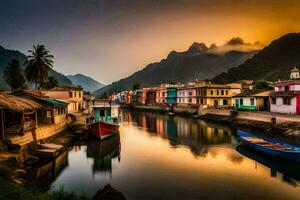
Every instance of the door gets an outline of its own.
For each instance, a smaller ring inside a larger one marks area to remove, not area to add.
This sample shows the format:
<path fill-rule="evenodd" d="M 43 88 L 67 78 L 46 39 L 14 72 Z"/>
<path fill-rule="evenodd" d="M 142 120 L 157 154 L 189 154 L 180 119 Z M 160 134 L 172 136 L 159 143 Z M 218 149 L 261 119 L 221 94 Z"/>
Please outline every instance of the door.
<path fill-rule="evenodd" d="M 218 100 L 214 100 L 214 107 L 218 107 Z"/>
<path fill-rule="evenodd" d="M 300 114 L 300 96 L 297 96 L 296 99 L 296 114 Z"/>
<path fill-rule="evenodd" d="M 235 105 L 238 110 L 239 107 L 239 99 L 236 99 L 235 101 Z"/>

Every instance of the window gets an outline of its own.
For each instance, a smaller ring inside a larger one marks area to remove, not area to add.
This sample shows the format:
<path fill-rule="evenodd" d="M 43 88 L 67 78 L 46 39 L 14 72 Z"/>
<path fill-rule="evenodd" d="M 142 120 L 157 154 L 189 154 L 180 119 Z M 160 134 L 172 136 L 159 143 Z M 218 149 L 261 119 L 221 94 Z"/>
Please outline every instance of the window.
<path fill-rule="evenodd" d="M 203 94 L 204 92 L 204 96 L 206 96 L 206 90 L 204 90 Z"/>
<path fill-rule="evenodd" d="M 79 92 L 79 98 L 81 98 L 81 92 Z"/>
<path fill-rule="evenodd" d="M 74 96 L 76 99 L 76 92 L 74 92 Z"/>
<path fill-rule="evenodd" d="M 254 106 L 254 98 L 251 98 L 250 101 L 250 105 Z"/>
<path fill-rule="evenodd" d="M 276 98 L 271 98 L 271 102 L 272 104 L 276 104 Z"/>
<path fill-rule="evenodd" d="M 52 116 L 52 111 L 46 111 L 46 114 L 47 118 L 51 118 Z"/>
<path fill-rule="evenodd" d="M 192 103 L 192 99 L 190 97 L 188 101 L 190 102 L 188 103 Z"/>
<path fill-rule="evenodd" d="M 240 99 L 240 105 L 243 106 L 243 99 Z"/>
<path fill-rule="evenodd" d="M 289 91 L 289 86 L 284 86 L 284 90 L 287 91 Z"/>
<path fill-rule="evenodd" d="M 192 96 L 192 92 L 189 92 L 189 96 Z"/>
<path fill-rule="evenodd" d="M 211 95 L 213 95 L 213 90 L 211 90 Z"/>
<path fill-rule="evenodd" d="M 217 95 L 219 95 L 219 90 L 217 90 Z"/>
<path fill-rule="evenodd" d="M 283 104 L 286 105 L 291 105 L 291 99 L 288 97 L 283 97 Z"/>
<path fill-rule="evenodd" d="M 226 99 L 223 100 L 223 105 L 226 106 L 228 105 L 228 100 Z"/>
<path fill-rule="evenodd" d="M 200 103 L 203 104 L 203 100 L 202 97 Z"/>
<path fill-rule="evenodd" d="M 221 95 L 224 95 L 224 90 L 221 90 Z"/>
<path fill-rule="evenodd" d="M 228 95 L 228 90 L 226 90 L 226 95 Z"/>
<path fill-rule="evenodd" d="M 70 91 L 69 93 L 69 97 L 72 98 L 73 98 L 73 92 Z"/>

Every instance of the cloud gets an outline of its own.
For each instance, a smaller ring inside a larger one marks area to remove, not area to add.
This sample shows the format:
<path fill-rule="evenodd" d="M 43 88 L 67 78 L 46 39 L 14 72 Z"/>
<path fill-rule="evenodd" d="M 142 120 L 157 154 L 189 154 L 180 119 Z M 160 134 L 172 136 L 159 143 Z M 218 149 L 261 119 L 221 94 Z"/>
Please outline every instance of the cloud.
<path fill-rule="evenodd" d="M 241 45 L 245 44 L 242 38 L 238 37 L 233 37 L 233 38 L 228 41 L 227 41 L 226 45 Z"/>
<path fill-rule="evenodd" d="M 244 41 L 241 37 L 234 37 L 229 40 L 223 45 L 218 46 L 217 47 L 215 43 L 211 44 L 211 45 L 208 52 L 218 54 L 223 54 L 230 51 L 239 51 L 246 52 L 255 51 L 260 49 L 263 48 L 263 44 L 261 42 L 257 41 L 254 43 L 248 43 Z"/>

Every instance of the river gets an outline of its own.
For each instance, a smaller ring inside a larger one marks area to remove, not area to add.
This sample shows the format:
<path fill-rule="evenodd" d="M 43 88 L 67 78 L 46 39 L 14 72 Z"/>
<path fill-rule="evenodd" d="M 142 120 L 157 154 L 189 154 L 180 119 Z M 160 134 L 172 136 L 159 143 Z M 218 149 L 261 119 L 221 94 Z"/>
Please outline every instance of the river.
<path fill-rule="evenodd" d="M 109 183 L 124 194 L 127 199 L 195 199 L 215 200 L 222 199 L 250 199 L 295 200 L 300 199 L 300 164 L 290 162 L 283 160 L 271 158 L 253 151 L 245 146 L 240 144 L 236 136 L 236 130 L 230 126 L 179 116 L 171 116 L 148 112 L 129 112 L 123 111 L 119 137 L 114 137 L 102 142 L 92 140 L 85 144 L 74 146 L 51 163 L 37 169 L 36 183 L 45 187 L 50 191 L 57 190 L 63 185 L 64 189 L 79 192 L 85 192 L 92 196 L 100 188 Z"/>

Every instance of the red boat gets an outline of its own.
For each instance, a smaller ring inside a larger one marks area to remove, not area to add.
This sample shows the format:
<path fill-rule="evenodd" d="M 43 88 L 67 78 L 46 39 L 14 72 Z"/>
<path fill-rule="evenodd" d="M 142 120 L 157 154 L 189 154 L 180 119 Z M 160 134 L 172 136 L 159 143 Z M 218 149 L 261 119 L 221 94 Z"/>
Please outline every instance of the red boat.
<path fill-rule="evenodd" d="M 120 119 L 119 112 L 119 106 L 117 105 L 111 105 L 111 103 L 107 104 L 103 103 L 105 104 L 94 106 L 92 107 L 93 109 L 92 115 L 86 119 L 87 121 L 87 126 L 91 135 L 93 135 L 102 140 L 117 133 L 119 128 L 119 123 Z"/>

